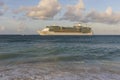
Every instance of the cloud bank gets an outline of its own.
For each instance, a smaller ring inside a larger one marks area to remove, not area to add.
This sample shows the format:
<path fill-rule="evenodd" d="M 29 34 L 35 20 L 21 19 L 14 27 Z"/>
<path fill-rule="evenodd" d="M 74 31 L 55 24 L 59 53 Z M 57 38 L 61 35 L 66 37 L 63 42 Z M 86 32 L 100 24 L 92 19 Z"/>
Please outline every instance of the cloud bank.
<path fill-rule="evenodd" d="M 85 20 L 88 22 L 93 22 L 104 23 L 113 24 L 120 23 L 120 13 L 117 13 L 113 12 L 111 7 L 108 7 L 105 12 L 98 12 L 94 10 L 90 11 L 85 17 Z"/>
<path fill-rule="evenodd" d="M 83 14 L 83 13 L 85 9 L 84 4 L 82 0 L 79 0 L 78 4 L 74 5 L 69 5 L 66 7 L 66 11 L 62 18 L 60 19 L 64 20 L 77 21 L 81 21 L 84 15 Z"/>
<path fill-rule="evenodd" d="M 110 7 L 107 8 L 106 11 L 102 12 L 99 12 L 95 10 L 92 10 L 88 12 L 85 12 L 85 9 L 84 4 L 82 0 L 79 0 L 78 4 L 70 6 L 67 6 L 67 9 L 65 10 L 67 10 L 61 19 L 64 20 L 75 21 L 87 23 L 90 22 L 102 23 L 113 24 L 120 23 L 120 13 L 117 13 L 113 12 L 112 8 Z"/>
<path fill-rule="evenodd" d="M 58 2 L 57 0 L 41 0 L 37 6 L 31 8 L 29 12 L 28 11 L 27 16 L 35 18 L 43 19 L 47 19 L 54 18 L 55 15 L 61 10 L 61 6 Z"/>
<path fill-rule="evenodd" d="M 65 20 L 74 21 L 87 23 L 89 22 L 102 23 L 113 24 L 120 23 L 120 13 L 113 12 L 112 8 L 110 7 L 108 7 L 105 11 L 101 12 L 96 11 L 98 10 L 93 10 L 87 11 L 85 10 L 85 6 L 83 2 L 83 0 L 78 0 L 77 4 L 73 5 L 67 5 L 62 7 L 62 5 L 57 1 L 59 0 L 40 0 L 39 4 L 35 6 L 31 7 L 19 7 L 21 8 L 13 12 L 15 13 L 26 12 L 26 16 L 27 16 L 33 19 L 38 19 L 45 20 L 54 19 L 54 17 L 58 14 L 62 14 L 59 12 L 63 10 L 64 9 L 65 9 L 65 13 L 64 11 L 62 18 L 61 16 L 60 20 Z M 2 6 L 2 3 L 1 4 Z"/>

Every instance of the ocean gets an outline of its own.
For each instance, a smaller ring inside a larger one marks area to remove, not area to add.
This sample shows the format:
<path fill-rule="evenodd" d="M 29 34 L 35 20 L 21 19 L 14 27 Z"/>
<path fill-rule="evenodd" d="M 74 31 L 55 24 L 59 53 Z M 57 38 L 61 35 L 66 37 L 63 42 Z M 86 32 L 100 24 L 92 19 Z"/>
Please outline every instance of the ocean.
<path fill-rule="evenodd" d="M 95 36 L 49 36 L 29 35 L 1 35 L 0 38 L 0 80 L 120 80 L 120 36 L 118 35 L 107 35 L 101 36 L 103 35 Z"/>

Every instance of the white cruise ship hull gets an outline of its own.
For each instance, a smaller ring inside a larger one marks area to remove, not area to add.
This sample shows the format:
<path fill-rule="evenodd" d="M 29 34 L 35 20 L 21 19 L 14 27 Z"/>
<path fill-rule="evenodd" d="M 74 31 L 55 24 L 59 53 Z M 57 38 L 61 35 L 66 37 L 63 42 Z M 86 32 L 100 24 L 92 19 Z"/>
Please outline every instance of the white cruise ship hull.
<path fill-rule="evenodd" d="M 84 33 L 76 32 L 58 32 L 46 31 L 37 31 L 39 34 L 44 36 L 47 35 L 93 35 L 93 33 L 92 32 L 88 33 Z"/>

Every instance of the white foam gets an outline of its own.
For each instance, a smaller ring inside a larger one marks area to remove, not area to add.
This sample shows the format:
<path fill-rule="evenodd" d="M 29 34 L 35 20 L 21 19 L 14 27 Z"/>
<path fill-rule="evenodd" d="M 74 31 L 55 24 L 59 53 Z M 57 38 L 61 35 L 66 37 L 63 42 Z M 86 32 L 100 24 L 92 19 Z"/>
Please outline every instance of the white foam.
<path fill-rule="evenodd" d="M 65 67 L 62 68 L 57 66 L 54 64 L 50 64 L 44 65 L 46 64 L 39 65 L 33 64 L 31 65 L 17 65 L 4 67 L 0 67 L 0 80 L 120 80 L 120 74 L 113 71 L 114 72 L 108 70 L 104 68 L 100 70 L 100 68 L 96 67 L 97 66 L 91 67 L 87 66 L 87 67 L 82 65 L 82 67 L 80 66 L 75 69 L 74 68 L 74 67 L 68 69 Z"/>

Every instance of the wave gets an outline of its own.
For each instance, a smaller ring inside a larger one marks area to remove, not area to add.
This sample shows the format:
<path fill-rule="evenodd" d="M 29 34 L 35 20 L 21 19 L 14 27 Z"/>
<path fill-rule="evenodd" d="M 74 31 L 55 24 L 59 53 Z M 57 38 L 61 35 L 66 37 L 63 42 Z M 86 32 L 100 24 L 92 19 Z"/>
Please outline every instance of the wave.
<path fill-rule="evenodd" d="M 120 78 L 120 69 L 112 66 L 109 63 L 109 66 L 106 62 L 106 64 L 101 64 L 97 65 L 95 64 L 73 63 L 36 63 L 38 64 L 34 63 L 36 64 L 23 64 L 10 66 L 0 67 L 0 72 L 1 80 L 8 80 L 6 79 L 12 80 L 16 80 L 14 79 L 19 80 L 23 79 L 26 80 L 114 80 L 112 79 L 116 80 L 119 80 Z M 115 64 L 114 65 L 115 67 Z"/>

